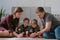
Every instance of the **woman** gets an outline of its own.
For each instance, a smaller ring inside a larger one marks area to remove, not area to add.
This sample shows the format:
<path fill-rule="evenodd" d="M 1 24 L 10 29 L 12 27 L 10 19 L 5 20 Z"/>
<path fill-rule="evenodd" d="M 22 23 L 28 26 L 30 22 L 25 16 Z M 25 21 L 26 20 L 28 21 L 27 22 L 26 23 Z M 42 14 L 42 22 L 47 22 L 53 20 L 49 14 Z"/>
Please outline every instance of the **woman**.
<path fill-rule="evenodd" d="M 0 26 L 0 36 L 11 36 L 15 35 L 13 36 L 18 37 L 20 36 L 15 32 L 16 27 L 18 27 L 19 19 L 22 14 L 23 10 L 21 7 L 19 7 L 15 8 L 16 9 L 12 12 L 14 13 L 10 15 L 7 15 L 3 21 L 1 21 Z M 14 35 L 12 35 L 12 34 L 13 34 Z"/>

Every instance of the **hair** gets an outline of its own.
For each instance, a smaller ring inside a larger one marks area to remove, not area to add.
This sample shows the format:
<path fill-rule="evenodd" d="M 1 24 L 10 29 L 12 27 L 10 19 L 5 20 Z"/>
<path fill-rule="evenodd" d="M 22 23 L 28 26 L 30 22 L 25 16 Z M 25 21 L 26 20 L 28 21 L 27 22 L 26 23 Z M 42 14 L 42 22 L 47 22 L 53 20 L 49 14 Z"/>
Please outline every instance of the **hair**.
<path fill-rule="evenodd" d="M 34 23 L 38 25 L 38 21 L 35 19 L 31 20 L 36 22 Z"/>
<path fill-rule="evenodd" d="M 37 8 L 39 12 L 45 12 L 44 8 L 43 7 L 39 7 Z"/>
<path fill-rule="evenodd" d="M 15 14 L 18 12 L 23 12 L 23 9 L 20 7 L 16 7 L 14 11 L 14 15 Z"/>
<path fill-rule="evenodd" d="M 28 20 L 28 23 L 30 21 L 29 18 L 24 18 L 24 20 L 22 21 Z"/>

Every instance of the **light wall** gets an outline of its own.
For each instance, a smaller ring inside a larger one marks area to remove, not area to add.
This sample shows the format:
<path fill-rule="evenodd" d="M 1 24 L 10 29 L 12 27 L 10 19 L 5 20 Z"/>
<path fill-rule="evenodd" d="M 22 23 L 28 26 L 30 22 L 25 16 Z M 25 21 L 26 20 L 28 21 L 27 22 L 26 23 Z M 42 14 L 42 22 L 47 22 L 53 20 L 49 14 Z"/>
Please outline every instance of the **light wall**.
<path fill-rule="evenodd" d="M 4 8 L 6 10 L 5 14 L 11 13 L 11 8 L 14 7 L 21 6 L 22 7 L 36 7 L 40 6 L 47 7 L 51 7 L 51 13 L 55 15 L 57 15 L 55 16 L 59 19 L 57 20 L 60 20 L 60 7 L 59 3 L 60 5 L 60 0 L 0 0 L 0 8 Z M 34 8 L 32 8 L 32 9 L 33 9 Z M 29 15 L 29 14 L 28 13 L 28 15 Z"/>

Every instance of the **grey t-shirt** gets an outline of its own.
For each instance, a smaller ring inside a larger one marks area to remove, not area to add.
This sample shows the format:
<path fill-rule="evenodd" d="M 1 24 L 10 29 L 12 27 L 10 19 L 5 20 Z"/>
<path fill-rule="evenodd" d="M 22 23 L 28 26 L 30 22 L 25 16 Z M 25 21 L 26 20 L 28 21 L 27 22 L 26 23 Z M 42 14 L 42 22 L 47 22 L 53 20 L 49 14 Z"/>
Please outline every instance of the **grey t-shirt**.
<path fill-rule="evenodd" d="M 52 22 L 51 26 L 51 30 L 54 30 L 59 24 L 60 26 L 60 22 L 50 13 L 45 13 L 45 15 L 43 19 L 44 20 L 44 24 L 45 26 L 46 22 Z"/>

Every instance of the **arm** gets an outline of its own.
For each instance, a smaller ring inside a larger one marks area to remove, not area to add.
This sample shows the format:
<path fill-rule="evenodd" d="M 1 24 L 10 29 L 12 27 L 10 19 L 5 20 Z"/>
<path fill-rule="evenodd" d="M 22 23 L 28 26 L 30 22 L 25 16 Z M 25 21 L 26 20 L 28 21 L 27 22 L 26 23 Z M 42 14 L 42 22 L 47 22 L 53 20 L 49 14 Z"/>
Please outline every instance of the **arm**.
<path fill-rule="evenodd" d="M 10 31 L 11 32 L 15 31 L 13 29 L 12 20 L 13 22 L 12 18 L 13 19 L 12 15 L 10 15 L 6 17 L 6 21 Z M 17 27 L 19 22 L 19 20 L 18 18 L 15 22 L 15 27 Z"/>
<path fill-rule="evenodd" d="M 50 31 L 52 22 L 52 16 L 50 15 L 48 15 L 45 20 L 47 20 L 44 22 L 46 22 L 45 24 L 45 28 L 40 31 L 42 33 L 46 31 Z"/>
<path fill-rule="evenodd" d="M 16 37 L 18 37 L 18 34 L 15 32 L 13 32 L 13 35 Z"/>
<path fill-rule="evenodd" d="M 42 33 L 46 31 L 50 31 L 51 27 L 51 22 L 46 22 L 45 28 L 40 31 L 41 33 L 42 31 Z"/>
<path fill-rule="evenodd" d="M 11 33 L 13 31 L 12 27 L 13 27 L 11 23 L 12 21 L 11 17 L 9 16 L 11 15 L 8 16 L 5 18 L 9 29 Z"/>

